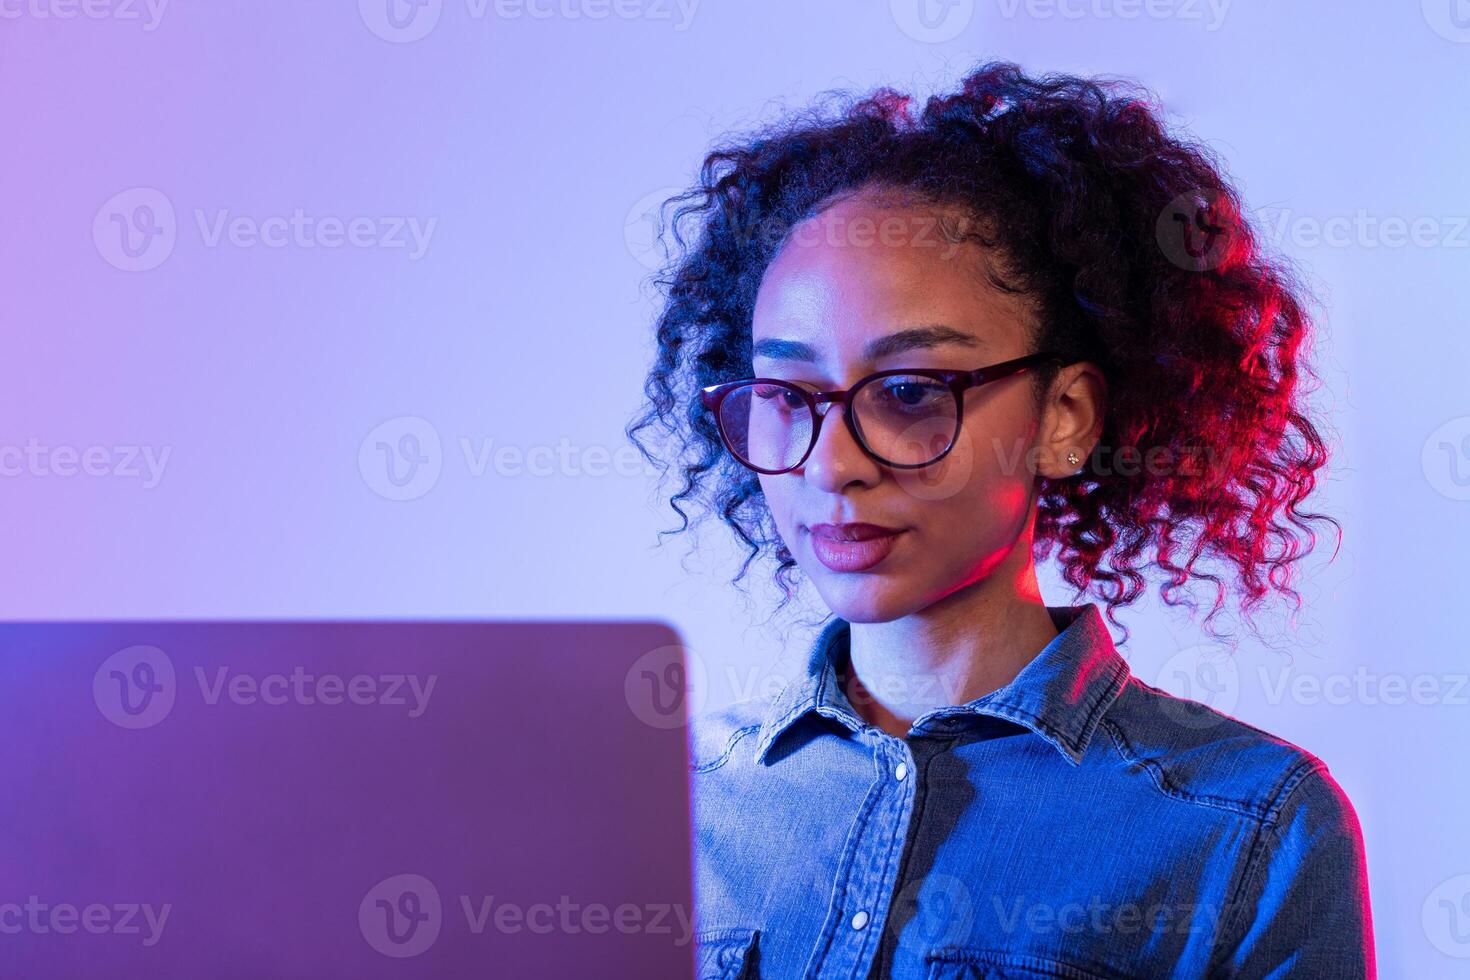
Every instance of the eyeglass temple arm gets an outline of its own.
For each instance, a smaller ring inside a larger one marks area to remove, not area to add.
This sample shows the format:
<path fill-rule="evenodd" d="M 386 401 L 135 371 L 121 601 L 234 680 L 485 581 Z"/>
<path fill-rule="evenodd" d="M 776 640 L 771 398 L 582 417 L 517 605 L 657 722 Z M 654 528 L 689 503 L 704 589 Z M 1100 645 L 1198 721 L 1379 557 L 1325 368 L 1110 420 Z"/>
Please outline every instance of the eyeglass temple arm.
<path fill-rule="evenodd" d="M 966 373 L 970 386 L 972 387 L 1015 374 L 1029 369 L 1040 364 L 1053 361 L 1065 364 L 1067 359 L 1056 353 L 1038 353 L 1025 356 L 997 365 L 980 368 Z"/>

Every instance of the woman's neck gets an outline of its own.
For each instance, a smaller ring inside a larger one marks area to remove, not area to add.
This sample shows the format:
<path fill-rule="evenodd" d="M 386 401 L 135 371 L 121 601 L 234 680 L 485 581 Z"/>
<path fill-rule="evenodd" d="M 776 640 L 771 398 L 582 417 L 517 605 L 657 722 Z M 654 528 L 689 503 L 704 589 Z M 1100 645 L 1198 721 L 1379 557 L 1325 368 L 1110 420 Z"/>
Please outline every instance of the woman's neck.
<path fill-rule="evenodd" d="M 974 595 L 958 593 L 911 616 L 884 623 L 854 623 L 850 625 L 849 655 L 843 675 L 843 691 L 863 721 L 899 738 L 906 737 L 914 720 L 934 708 L 968 702 L 1006 685 L 1059 633 L 1038 592 L 1000 594 L 977 588 Z"/>

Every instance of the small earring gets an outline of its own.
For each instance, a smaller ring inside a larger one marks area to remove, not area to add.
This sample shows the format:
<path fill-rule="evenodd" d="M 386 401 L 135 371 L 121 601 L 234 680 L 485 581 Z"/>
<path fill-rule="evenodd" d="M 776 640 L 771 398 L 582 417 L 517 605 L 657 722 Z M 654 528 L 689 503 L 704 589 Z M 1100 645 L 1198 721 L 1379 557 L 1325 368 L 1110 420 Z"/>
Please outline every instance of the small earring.
<path fill-rule="evenodd" d="M 1075 466 L 1079 464 L 1081 460 L 1077 453 L 1074 451 L 1069 451 L 1066 457 L 1069 465 Z"/>

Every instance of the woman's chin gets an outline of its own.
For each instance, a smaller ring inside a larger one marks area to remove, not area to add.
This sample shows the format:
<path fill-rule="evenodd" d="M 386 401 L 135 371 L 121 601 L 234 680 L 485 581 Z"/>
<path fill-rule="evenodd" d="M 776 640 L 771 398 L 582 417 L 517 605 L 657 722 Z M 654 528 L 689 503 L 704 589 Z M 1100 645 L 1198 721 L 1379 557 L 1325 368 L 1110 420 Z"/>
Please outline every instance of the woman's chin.
<path fill-rule="evenodd" d="M 827 607 L 837 616 L 851 623 L 886 622 L 899 618 L 912 612 L 912 592 L 904 587 L 900 580 L 880 575 L 855 575 L 829 572 L 821 568 L 814 579 L 818 591 Z"/>

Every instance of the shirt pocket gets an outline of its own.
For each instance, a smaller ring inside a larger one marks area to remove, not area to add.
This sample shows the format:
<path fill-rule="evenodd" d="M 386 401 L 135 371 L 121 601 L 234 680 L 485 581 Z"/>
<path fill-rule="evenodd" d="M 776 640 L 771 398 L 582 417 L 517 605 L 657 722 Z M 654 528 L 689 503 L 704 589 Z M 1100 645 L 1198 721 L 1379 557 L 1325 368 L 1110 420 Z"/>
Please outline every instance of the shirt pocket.
<path fill-rule="evenodd" d="M 1128 980 L 1124 975 L 1108 971 L 1101 972 L 1095 967 L 1086 967 L 1046 956 L 982 949 L 953 947 L 932 951 L 924 956 L 928 967 L 927 980 L 1068 980 Z"/>
<path fill-rule="evenodd" d="M 754 929 L 735 928 L 702 931 L 696 936 L 697 954 L 697 980 L 756 980 L 756 944 L 759 931 Z"/>

